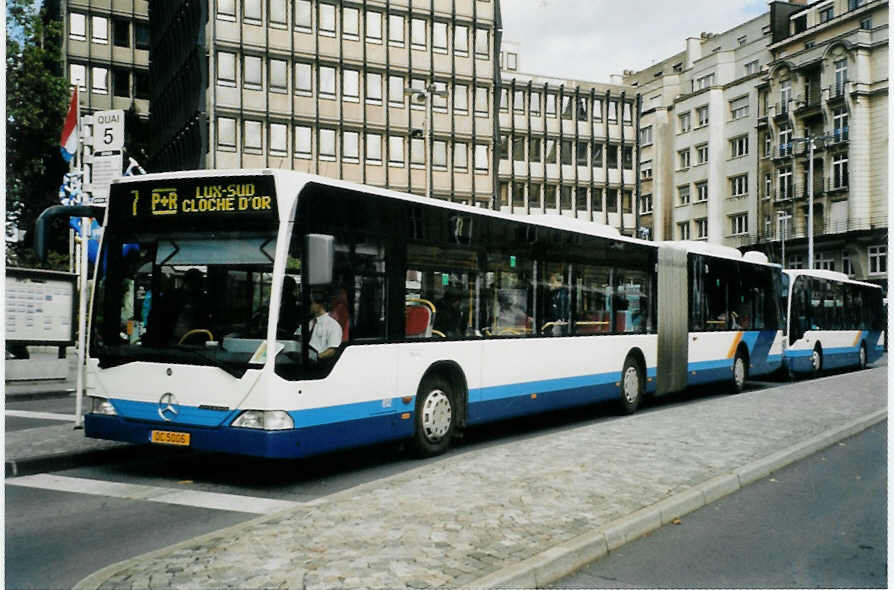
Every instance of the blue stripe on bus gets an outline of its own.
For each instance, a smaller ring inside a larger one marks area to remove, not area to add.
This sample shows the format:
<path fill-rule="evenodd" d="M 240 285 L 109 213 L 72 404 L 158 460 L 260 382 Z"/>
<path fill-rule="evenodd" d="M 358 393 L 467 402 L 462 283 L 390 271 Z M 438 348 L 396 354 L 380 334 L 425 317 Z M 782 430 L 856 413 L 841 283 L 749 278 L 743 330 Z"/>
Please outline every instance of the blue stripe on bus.
<path fill-rule="evenodd" d="M 823 369 L 840 368 L 850 366 L 855 366 L 859 364 L 859 351 L 861 343 L 866 346 L 867 356 L 867 364 L 876 361 L 884 352 L 884 347 L 877 344 L 881 335 L 881 331 L 861 331 L 860 339 L 856 346 L 847 346 L 822 349 L 823 363 Z M 789 349 L 784 352 L 785 361 L 791 371 L 799 373 L 812 372 L 812 364 L 811 360 L 813 349 L 810 349 Z"/>

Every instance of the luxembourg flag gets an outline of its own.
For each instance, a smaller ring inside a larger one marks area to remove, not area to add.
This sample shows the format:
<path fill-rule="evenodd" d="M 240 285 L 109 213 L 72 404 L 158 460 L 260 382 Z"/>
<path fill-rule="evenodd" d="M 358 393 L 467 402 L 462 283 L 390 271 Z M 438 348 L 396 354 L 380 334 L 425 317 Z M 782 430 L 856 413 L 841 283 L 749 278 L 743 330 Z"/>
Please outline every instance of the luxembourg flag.
<path fill-rule="evenodd" d="M 60 146 L 62 157 L 66 162 L 70 162 L 77 150 L 78 142 L 77 123 L 79 106 L 78 87 L 75 86 L 69 109 L 64 123 L 60 140 Z"/>

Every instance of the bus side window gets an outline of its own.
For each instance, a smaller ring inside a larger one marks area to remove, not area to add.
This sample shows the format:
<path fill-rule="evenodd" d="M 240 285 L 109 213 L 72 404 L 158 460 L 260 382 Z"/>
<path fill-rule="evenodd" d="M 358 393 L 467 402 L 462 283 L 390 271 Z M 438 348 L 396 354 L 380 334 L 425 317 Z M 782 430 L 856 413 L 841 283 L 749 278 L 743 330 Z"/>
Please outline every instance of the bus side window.
<path fill-rule="evenodd" d="M 612 280 L 612 269 L 608 266 L 577 265 L 573 279 L 574 303 L 574 335 L 588 335 L 612 332 L 611 320 Z"/>
<path fill-rule="evenodd" d="M 639 333 L 646 330 L 649 313 L 648 307 L 650 299 L 649 293 L 650 285 L 650 274 L 644 271 L 626 270 L 620 271 L 616 282 L 614 298 L 615 318 L 615 330 L 619 333 Z"/>
<path fill-rule="evenodd" d="M 500 253 L 488 254 L 487 269 L 484 280 L 484 289 L 481 296 L 481 303 L 483 319 L 481 331 L 486 336 L 521 336 L 533 334 L 535 328 L 533 303 L 535 286 L 533 281 L 534 271 L 533 261 L 521 256 Z"/>

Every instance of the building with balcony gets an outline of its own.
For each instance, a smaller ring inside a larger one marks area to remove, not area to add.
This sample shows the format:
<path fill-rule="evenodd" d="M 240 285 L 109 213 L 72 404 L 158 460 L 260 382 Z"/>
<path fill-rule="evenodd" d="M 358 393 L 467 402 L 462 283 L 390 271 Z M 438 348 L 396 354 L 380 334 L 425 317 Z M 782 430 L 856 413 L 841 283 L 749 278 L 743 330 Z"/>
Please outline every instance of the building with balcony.
<path fill-rule="evenodd" d="M 366 0 L 334 2 L 319 0 L 237 0 L 198 1 L 151 0 L 153 141 L 151 169 L 282 167 L 421 194 L 427 189 L 426 174 L 430 169 L 432 196 L 490 208 L 495 190 L 495 153 L 496 99 L 494 89 L 499 87 L 499 4 L 494 0 Z"/>
<path fill-rule="evenodd" d="M 814 267 L 840 271 L 862 280 L 883 282 L 887 279 L 888 180 L 888 1 L 879 0 L 825 0 L 802 6 L 778 2 L 771 4 L 772 37 L 769 46 L 771 59 L 766 76 L 759 89 L 758 131 L 762 148 L 758 173 L 761 184 L 759 245 L 777 261 L 782 261 L 782 239 L 785 243 L 785 266 L 796 268 L 807 268 L 808 196 L 813 196 Z M 809 184 L 810 155 L 813 160 L 813 183 Z"/>
<path fill-rule="evenodd" d="M 640 235 L 634 205 L 638 113 L 636 92 L 628 86 L 566 80 L 508 72 L 504 71 L 500 93 L 499 116 L 498 168 L 499 180 L 498 205 L 501 210 L 521 214 L 558 214 L 610 225 L 627 235 Z"/>

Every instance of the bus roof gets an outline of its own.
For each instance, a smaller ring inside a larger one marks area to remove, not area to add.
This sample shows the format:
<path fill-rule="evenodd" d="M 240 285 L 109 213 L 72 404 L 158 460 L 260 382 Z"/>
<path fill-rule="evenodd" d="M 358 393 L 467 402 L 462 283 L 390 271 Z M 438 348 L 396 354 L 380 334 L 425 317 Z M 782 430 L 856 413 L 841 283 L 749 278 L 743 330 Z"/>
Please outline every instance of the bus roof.
<path fill-rule="evenodd" d="M 368 193 L 373 195 L 475 214 L 554 229 L 601 237 L 653 247 L 657 247 L 657 243 L 622 235 L 616 228 L 598 223 L 563 217 L 559 215 L 523 215 L 511 214 L 438 199 L 434 199 L 384 188 L 350 182 L 317 175 L 290 170 L 268 169 L 210 169 L 169 172 L 125 177 L 114 180 L 113 183 L 125 183 L 157 180 L 193 178 L 272 175 L 275 179 L 281 218 L 285 218 L 291 214 L 292 199 L 297 196 L 305 185 L 311 182 L 358 192 Z M 291 186 L 298 189 L 293 195 L 289 194 Z"/>
<path fill-rule="evenodd" d="M 739 261 L 760 265 L 780 268 L 780 265 L 769 262 L 766 256 L 758 252 L 748 252 L 743 255 L 740 251 L 735 248 L 701 241 L 683 240 L 676 241 L 666 241 L 661 243 L 669 244 L 682 249 L 689 253 L 693 253 Z"/>
<path fill-rule="evenodd" d="M 882 289 L 879 285 L 871 283 L 850 279 L 847 274 L 841 272 L 819 269 L 784 269 L 784 272 L 793 278 L 800 276 L 805 276 L 824 279 L 838 282 L 847 283 L 877 288 Z"/>

